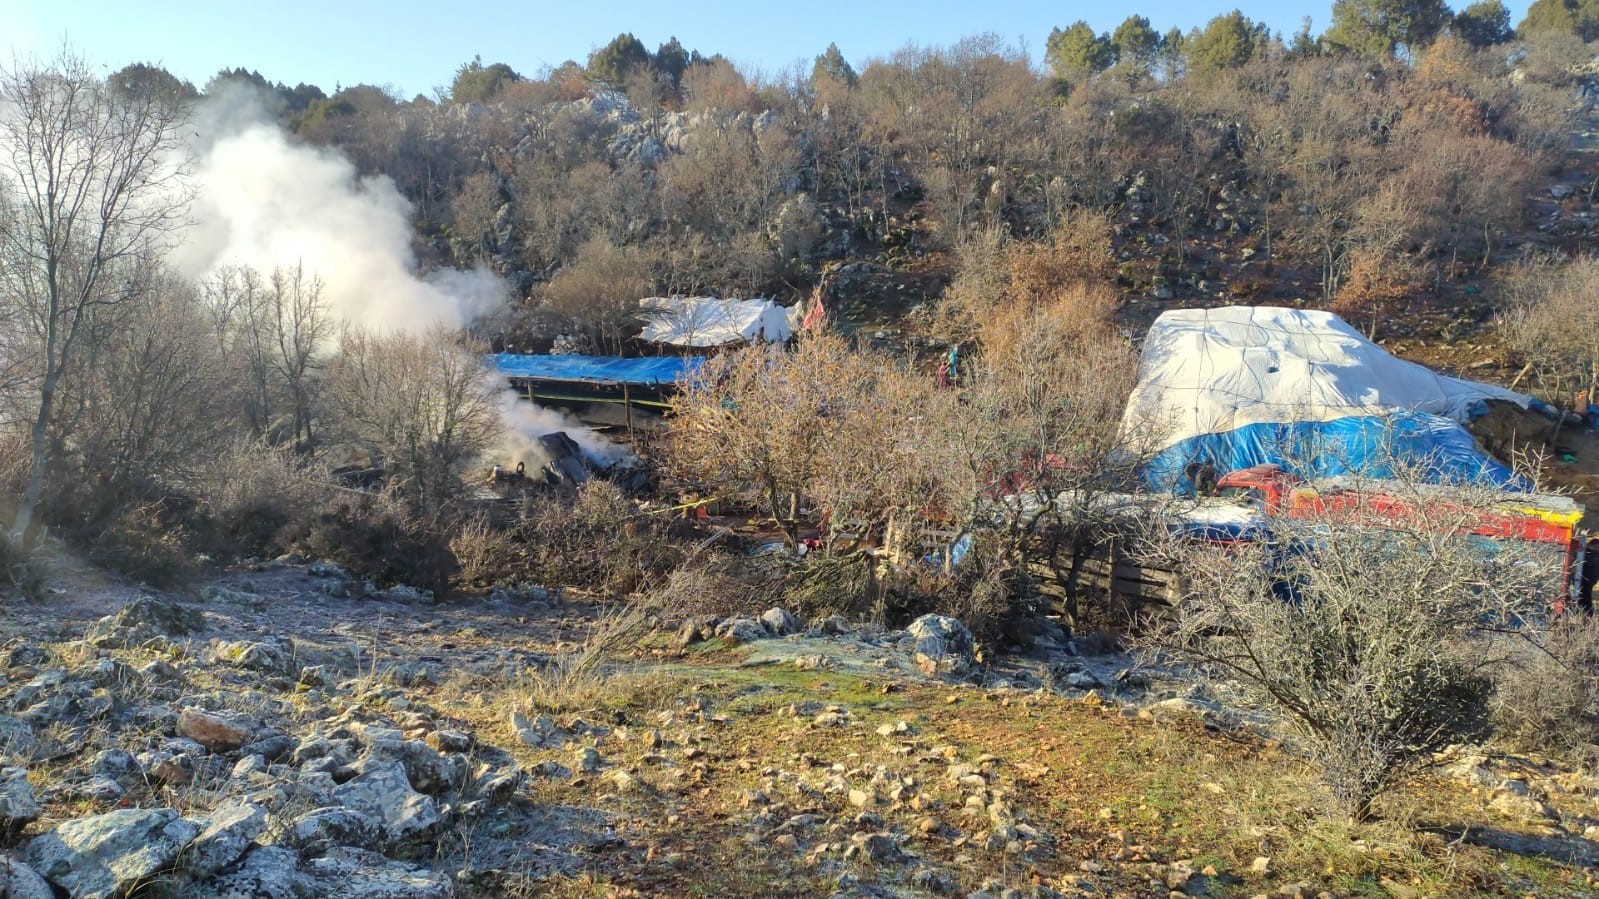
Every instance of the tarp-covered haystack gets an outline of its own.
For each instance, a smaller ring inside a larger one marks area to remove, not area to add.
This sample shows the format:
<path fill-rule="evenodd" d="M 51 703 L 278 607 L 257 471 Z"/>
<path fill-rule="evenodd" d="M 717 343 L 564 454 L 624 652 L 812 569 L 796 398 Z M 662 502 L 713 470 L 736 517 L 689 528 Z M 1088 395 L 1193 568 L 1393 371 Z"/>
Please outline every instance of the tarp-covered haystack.
<path fill-rule="evenodd" d="M 1357 473 L 1378 477 L 1391 476 L 1394 463 L 1417 466 L 1429 480 L 1441 483 L 1490 482 L 1512 489 L 1531 489 L 1507 467 L 1481 450 L 1463 425 L 1486 411 L 1490 400 L 1501 400 L 1526 408 L 1531 398 L 1497 386 L 1451 377 L 1394 357 L 1331 313 L 1270 306 L 1167 311 L 1152 326 L 1145 341 L 1140 372 L 1122 424 L 1125 442 L 1155 451 L 1144 470 L 1148 486 L 1158 489 L 1186 486 L 1184 471 L 1192 463 L 1210 463 L 1218 474 L 1267 462 L 1281 464 L 1308 478 Z"/>
<path fill-rule="evenodd" d="M 647 323 L 639 335 L 643 341 L 674 346 L 707 348 L 749 343 L 780 342 L 788 340 L 794 332 L 788 309 L 768 300 L 759 299 L 671 298 L 654 297 L 640 300 L 641 315 Z"/>

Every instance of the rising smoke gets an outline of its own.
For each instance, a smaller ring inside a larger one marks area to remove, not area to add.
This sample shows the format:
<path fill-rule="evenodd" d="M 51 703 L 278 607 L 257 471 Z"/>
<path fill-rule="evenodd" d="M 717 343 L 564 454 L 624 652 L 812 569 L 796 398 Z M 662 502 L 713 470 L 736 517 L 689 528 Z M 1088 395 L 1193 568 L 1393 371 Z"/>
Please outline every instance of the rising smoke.
<path fill-rule="evenodd" d="M 225 266 L 247 266 L 265 274 L 278 267 L 302 266 L 321 281 L 329 308 L 342 323 L 380 333 L 420 333 L 436 328 L 459 329 L 501 306 L 509 293 L 503 281 L 486 268 L 419 273 L 410 221 L 411 205 L 387 176 L 361 176 L 348 158 L 336 151 L 298 143 L 273 120 L 252 88 L 231 85 L 204 100 L 191 125 L 195 195 L 192 222 L 174 256 L 175 265 L 188 276 L 200 279 Z M 527 403 L 508 391 L 502 403 L 507 439 L 497 455 L 499 462 L 527 461 L 532 468 L 546 461 L 535 438 L 551 431 L 564 430 L 595 459 L 606 464 L 626 455 L 625 451 L 559 412 Z"/>

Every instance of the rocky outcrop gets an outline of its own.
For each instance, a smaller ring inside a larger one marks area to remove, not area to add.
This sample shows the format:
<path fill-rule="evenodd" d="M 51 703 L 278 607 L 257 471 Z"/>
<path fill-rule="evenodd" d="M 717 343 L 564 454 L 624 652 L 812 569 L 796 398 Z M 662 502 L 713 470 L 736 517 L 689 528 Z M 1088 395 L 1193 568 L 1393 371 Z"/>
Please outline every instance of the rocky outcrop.
<path fill-rule="evenodd" d="M 107 899 L 124 894 L 141 881 L 172 868 L 183 849 L 193 840 L 200 830 L 171 809 L 126 809 L 68 821 L 49 833 L 34 838 L 26 847 L 26 863 L 75 899 Z"/>

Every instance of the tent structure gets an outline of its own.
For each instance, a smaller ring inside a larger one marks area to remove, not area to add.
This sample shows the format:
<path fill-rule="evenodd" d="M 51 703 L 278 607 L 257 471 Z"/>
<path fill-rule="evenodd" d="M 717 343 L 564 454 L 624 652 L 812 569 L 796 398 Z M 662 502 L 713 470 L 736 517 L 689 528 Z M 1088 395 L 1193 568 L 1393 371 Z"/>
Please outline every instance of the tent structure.
<path fill-rule="evenodd" d="M 1155 321 L 1146 337 L 1139 376 L 1122 423 L 1123 444 L 1155 451 L 1143 470 L 1146 485 L 1155 489 L 1186 488 L 1184 469 L 1192 462 L 1210 462 L 1218 473 L 1270 462 L 1280 464 L 1309 479 L 1355 473 L 1376 477 L 1392 476 L 1395 464 L 1418 467 L 1428 480 L 1440 483 L 1487 482 L 1518 491 L 1532 487 L 1480 449 L 1462 424 L 1486 411 L 1488 400 L 1506 400 L 1525 408 L 1532 398 L 1497 386 L 1446 376 L 1390 355 L 1332 313 L 1281 307 L 1236 307 L 1166 311 Z"/>
<path fill-rule="evenodd" d="M 654 297 L 640 300 L 641 314 L 646 323 L 639 337 L 648 342 L 683 347 L 711 348 L 741 343 L 780 342 L 788 340 L 794 333 L 788 310 L 769 300 L 755 299 L 745 300 L 706 298 L 670 298 Z"/>

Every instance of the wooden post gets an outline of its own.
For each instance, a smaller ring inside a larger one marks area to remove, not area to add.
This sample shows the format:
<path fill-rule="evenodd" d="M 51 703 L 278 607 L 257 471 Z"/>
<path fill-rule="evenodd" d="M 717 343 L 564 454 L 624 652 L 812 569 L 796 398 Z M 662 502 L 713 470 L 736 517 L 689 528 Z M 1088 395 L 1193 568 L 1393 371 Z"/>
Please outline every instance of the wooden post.
<path fill-rule="evenodd" d="M 630 444 L 636 445 L 632 412 L 629 386 L 627 382 L 622 382 L 622 393 L 624 405 L 626 422 Z"/>

